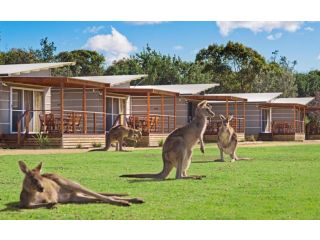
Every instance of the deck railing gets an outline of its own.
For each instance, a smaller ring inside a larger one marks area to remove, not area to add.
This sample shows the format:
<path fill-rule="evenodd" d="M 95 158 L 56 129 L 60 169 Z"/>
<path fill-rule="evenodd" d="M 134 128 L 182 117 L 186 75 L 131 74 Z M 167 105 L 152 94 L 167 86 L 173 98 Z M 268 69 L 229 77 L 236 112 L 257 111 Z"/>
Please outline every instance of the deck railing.
<path fill-rule="evenodd" d="M 305 131 L 305 126 L 304 121 L 299 120 L 291 121 L 286 121 L 274 120 L 276 121 L 272 121 L 272 134 L 275 135 L 289 135 L 297 133 L 299 133 L 303 134 Z"/>
<path fill-rule="evenodd" d="M 17 122 L 17 144 L 20 145 L 22 140 L 22 134 L 26 136 L 31 132 L 39 133 L 37 132 L 48 134 L 105 134 L 106 118 L 107 113 L 86 111 L 64 110 L 62 116 L 60 110 L 27 110 L 20 116 Z M 35 120 L 37 124 L 34 123 Z"/>
<path fill-rule="evenodd" d="M 209 118 L 208 121 L 207 127 L 205 133 L 205 135 L 217 135 L 220 127 L 222 125 L 222 121 L 220 119 L 214 118 Z M 235 118 L 235 117 L 231 120 L 230 124 L 234 129 L 237 133 L 244 133 L 245 129 L 244 122 L 244 118 Z"/>
<path fill-rule="evenodd" d="M 306 129 L 307 134 L 310 135 L 320 135 L 320 124 L 316 122 L 309 122 L 311 123 L 307 124 Z"/>
<path fill-rule="evenodd" d="M 22 135 L 26 136 L 32 132 L 36 133 L 55 134 L 104 134 L 106 129 L 106 120 L 108 113 L 88 111 L 64 110 L 62 116 L 60 110 L 26 110 L 20 117 L 17 122 L 17 142 L 20 146 L 22 139 Z M 148 135 L 151 133 L 168 133 L 174 130 L 174 116 L 168 115 L 149 114 L 149 122 L 146 114 L 136 114 L 132 115 L 128 114 L 120 114 L 113 123 L 113 125 L 120 124 L 124 124 L 135 129 L 140 129 L 144 135 Z M 36 120 L 38 124 L 31 124 Z"/>
<path fill-rule="evenodd" d="M 148 120 L 148 116 L 145 114 L 120 114 L 117 118 L 113 125 L 119 124 L 119 120 L 122 124 L 128 125 L 127 126 L 132 128 L 141 130 L 143 134 L 144 135 L 148 135 L 151 133 L 170 133 L 175 128 L 174 123 L 175 125 L 174 116 L 172 115 L 168 115 L 150 114 L 149 117 L 149 122 Z"/>

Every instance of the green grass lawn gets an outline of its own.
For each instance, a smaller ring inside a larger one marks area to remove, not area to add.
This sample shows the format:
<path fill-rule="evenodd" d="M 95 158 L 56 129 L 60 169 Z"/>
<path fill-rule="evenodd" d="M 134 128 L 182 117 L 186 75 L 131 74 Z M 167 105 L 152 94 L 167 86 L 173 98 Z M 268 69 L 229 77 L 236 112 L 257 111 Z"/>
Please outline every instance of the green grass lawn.
<path fill-rule="evenodd" d="M 189 173 L 208 176 L 202 180 L 134 181 L 117 177 L 125 173 L 157 172 L 162 168 L 161 149 L 136 150 L 132 152 L 93 152 L 73 154 L 0 156 L 0 210 L 0 219 L 320 219 L 320 145 L 306 145 L 271 147 L 240 147 L 238 151 L 239 156 L 254 158 L 253 160 L 230 163 L 229 157 L 226 163 L 210 162 L 205 161 L 216 159 L 219 151 L 211 145 L 207 146 L 205 156 L 196 148 Z M 25 160 L 29 165 L 34 166 L 40 161 L 44 162 L 43 171 L 58 173 L 96 191 L 105 192 L 128 192 L 132 196 L 137 196 L 146 200 L 145 204 L 128 207 L 119 207 L 106 204 L 94 204 L 78 205 L 74 204 L 58 205 L 57 209 L 17 210 L 13 206 L 18 202 L 23 176 L 18 167 L 17 160 Z M 174 177 L 175 172 L 171 172 L 170 179 Z"/>

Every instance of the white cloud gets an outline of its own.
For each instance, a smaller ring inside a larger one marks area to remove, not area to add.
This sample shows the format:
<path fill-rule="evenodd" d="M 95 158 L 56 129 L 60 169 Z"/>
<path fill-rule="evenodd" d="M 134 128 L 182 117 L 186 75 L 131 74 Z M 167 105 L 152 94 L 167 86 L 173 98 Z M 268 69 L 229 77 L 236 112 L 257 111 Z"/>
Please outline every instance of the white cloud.
<path fill-rule="evenodd" d="M 181 45 L 177 45 L 173 47 L 173 49 L 178 51 L 183 49 L 183 46 Z"/>
<path fill-rule="evenodd" d="M 320 52 L 317 57 L 317 60 L 320 60 Z"/>
<path fill-rule="evenodd" d="M 277 33 L 275 34 L 271 34 L 267 36 L 267 39 L 270 40 L 276 40 L 281 38 L 282 37 L 282 33 Z"/>
<path fill-rule="evenodd" d="M 163 23 L 163 21 L 128 21 L 127 23 L 134 25 L 152 25 L 159 24 Z"/>
<path fill-rule="evenodd" d="M 275 29 L 282 29 L 289 32 L 294 32 L 301 28 L 303 22 L 293 21 L 221 21 L 216 23 L 220 30 L 220 33 L 224 36 L 226 36 L 234 30 L 239 28 L 243 28 L 248 29 L 255 33 L 264 31 L 266 32 L 270 32 Z"/>
<path fill-rule="evenodd" d="M 91 27 L 87 27 L 84 31 L 83 29 L 83 33 L 93 33 L 93 34 L 97 33 L 106 27 L 102 26 L 89 26 Z"/>
<path fill-rule="evenodd" d="M 314 28 L 310 27 L 306 27 L 303 29 L 310 32 L 314 31 Z"/>
<path fill-rule="evenodd" d="M 106 58 L 107 63 L 110 64 L 115 60 L 119 60 L 120 59 L 129 57 L 129 54 L 137 49 L 127 38 L 127 37 L 122 34 L 112 27 L 112 29 L 111 34 L 98 35 L 92 36 L 94 37 L 89 38 L 84 46 L 84 48 L 97 51 L 103 53 Z"/>

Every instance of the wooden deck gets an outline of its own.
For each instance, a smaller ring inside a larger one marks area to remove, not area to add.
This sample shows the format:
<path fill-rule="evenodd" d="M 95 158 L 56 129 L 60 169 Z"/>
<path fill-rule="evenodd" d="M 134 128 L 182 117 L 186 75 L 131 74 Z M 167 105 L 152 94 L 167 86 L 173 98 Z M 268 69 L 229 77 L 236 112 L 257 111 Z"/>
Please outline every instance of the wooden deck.
<path fill-rule="evenodd" d="M 101 144 L 101 148 L 105 146 L 105 134 L 62 134 L 64 135 L 58 134 L 46 135 L 49 137 L 49 141 L 46 147 L 49 148 L 92 148 L 94 144 Z M 24 136 L 19 147 L 17 144 L 17 134 L 8 134 L 6 135 L 2 135 L 1 138 L 0 147 L 15 148 L 40 148 L 39 144 L 35 138 L 36 134 L 29 134 L 28 136 Z"/>

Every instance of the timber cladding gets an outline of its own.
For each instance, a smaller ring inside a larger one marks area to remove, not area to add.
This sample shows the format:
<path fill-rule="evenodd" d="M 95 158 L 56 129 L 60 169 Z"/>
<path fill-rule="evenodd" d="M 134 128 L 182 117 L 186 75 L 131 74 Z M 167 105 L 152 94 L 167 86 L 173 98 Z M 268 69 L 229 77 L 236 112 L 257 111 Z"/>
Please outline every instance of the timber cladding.
<path fill-rule="evenodd" d="M 188 122 L 188 105 L 184 99 L 182 98 L 177 98 L 176 105 L 177 103 L 176 110 L 176 128 L 181 127 L 187 124 Z M 136 114 L 140 114 L 145 115 L 147 114 L 146 107 L 147 109 L 147 97 L 141 96 L 133 96 L 129 99 L 131 99 L 131 113 L 132 115 Z M 150 114 L 157 114 L 161 115 L 161 97 L 159 96 L 151 96 L 150 99 Z M 164 115 L 168 115 L 173 116 L 174 114 L 174 97 L 164 96 Z"/>
<path fill-rule="evenodd" d="M 246 108 L 245 113 L 246 123 L 245 134 L 248 135 L 258 135 L 261 131 L 261 111 L 258 103 L 246 103 Z M 215 103 L 209 103 L 213 106 L 213 110 L 216 115 L 216 118 L 219 118 L 219 114 L 227 115 L 226 114 L 226 103 L 224 102 L 219 102 Z M 237 110 L 238 117 L 243 118 L 243 106 L 242 102 L 238 102 L 237 104 L 238 112 Z M 229 102 L 229 115 L 235 115 L 235 107 L 234 102 Z"/>
<path fill-rule="evenodd" d="M 93 146 L 93 144 L 99 144 L 102 146 L 100 147 L 105 147 L 105 135 L 103 134 L 88 135 L 76 134 L 64 134 L 62 137 L 62 148 L 75 148 L 79 147 L 84 148 L 92 148 Z"/>
<path fill-rule="evenodd" d="M 5 85 L 1 80 L 1 77 L 0 79 L 0 134 L 6 134 L 10 132 L 10 87 Z"/>

